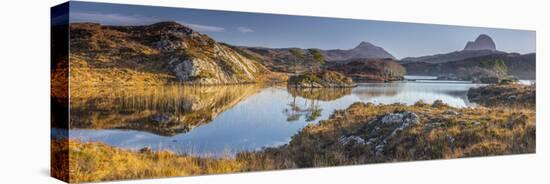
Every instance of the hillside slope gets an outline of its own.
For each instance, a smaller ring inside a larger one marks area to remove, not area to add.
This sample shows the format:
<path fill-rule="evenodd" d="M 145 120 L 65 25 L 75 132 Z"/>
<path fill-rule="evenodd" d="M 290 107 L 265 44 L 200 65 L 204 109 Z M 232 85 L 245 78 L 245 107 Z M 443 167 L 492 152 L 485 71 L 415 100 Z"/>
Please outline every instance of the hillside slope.
<path fill-rule="evenodd" d="M 190 84 L 229 84 L 257 82 L 263 80 L 271 73 L 259 63 L 241 55 L 225 45 L 219 43 L 207 36 L 175 22 L 160 22 L 155 24 L 142 26 L 108 26 L 91 23 L 74 23 L 70 25 L 70 52 L 71 85 L 104 85 L 115 84 L 119 85 L 162 84 L 179 82 Z"/>

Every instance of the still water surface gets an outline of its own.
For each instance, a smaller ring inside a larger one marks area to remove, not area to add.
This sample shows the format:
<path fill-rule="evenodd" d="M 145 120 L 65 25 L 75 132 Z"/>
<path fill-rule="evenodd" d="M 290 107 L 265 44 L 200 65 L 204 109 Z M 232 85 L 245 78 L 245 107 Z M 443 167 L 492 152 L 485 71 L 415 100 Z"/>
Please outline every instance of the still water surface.
<path fill-rule="evenodd" d="M 395 103 L 413 104 L 420 100 L 429 103 L 439 99 L 452 106 L 459 107 L 476 106 L 468 101 L 466 94 L 469 88 L 479 86 L 468 82 L 440 81 L 432 81 L 428 77 L 417 80 L 391 83 L 364 83 L 353 89 L 290 90 L 285 87 L 262 87 L 228 86 L 218 89 L 188 89 L 197 87 L 180 86 L 170 90 L 161 89 L 147 95 L 132 95 L 133 92 L 113 93 L 107 96 L 95 99 L 82 98 L 80 103 L 71 106 L 71 126 L 70 137 L 86 141 L 100 141 L 112 146 L 135 150 L 148 146 L 154 150 L 166 150 L 199 156 L 212 156 L 231 155 L 242 150 L 256 150 L 266 147 L 278 146 L 288 143 L 293 135 L 306 125 L 328 118 L 334 110 L 347 108 L 351 104 L 357 102 L 367 102 L 388 104 Z"/>

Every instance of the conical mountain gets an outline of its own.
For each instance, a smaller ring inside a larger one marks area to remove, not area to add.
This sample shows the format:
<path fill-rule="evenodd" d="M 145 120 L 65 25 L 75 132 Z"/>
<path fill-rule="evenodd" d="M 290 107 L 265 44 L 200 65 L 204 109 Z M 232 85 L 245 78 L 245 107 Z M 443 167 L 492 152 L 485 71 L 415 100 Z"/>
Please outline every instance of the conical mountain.
<path fill-rule="evenodd" d="M 395 57 L 381 47 L 375 45 L 369 42 L 364 41 L 359 43 L 356 47 L 348 50 L 336 49 L 323 51 L 326 57 L 326 60 L 330 61 L 334 61 L 354 59 L 361 59 L 359 58 L 368 59 L 395 59 Z"/>

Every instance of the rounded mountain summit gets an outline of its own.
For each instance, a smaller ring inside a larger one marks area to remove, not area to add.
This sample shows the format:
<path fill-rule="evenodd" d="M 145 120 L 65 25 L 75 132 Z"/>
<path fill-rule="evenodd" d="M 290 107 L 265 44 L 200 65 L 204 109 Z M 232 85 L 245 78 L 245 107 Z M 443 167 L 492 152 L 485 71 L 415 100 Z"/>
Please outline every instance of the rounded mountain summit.
<path fill-rule="evenodd" d="M 496 51 L 496 46 L 492 38 L 489 36 L 485 34 L 480 34 L 473 42 L 471 41 L 468 42 L 463 50 L 489 50 Z"/>

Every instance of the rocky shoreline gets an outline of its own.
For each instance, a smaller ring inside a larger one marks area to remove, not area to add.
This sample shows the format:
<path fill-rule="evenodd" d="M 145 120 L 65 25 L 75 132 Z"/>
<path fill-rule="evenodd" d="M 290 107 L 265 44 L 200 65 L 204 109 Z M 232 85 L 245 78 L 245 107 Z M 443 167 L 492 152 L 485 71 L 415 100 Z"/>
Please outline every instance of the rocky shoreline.
<path fill-rule="evenodd" d="M 536 119 L 534 109 L 490 108 L 481 107 L 475 108 L 454 108 L 438 100 L 431 104 L 419 102 L 413 105 L 396 104 L 382 105 L 375 105 L 371 103 L 355 103 L 346 109 L 336 111 L 326 120 L 321 121 L 317 124 L 310 124 L 293 136 L 289 144 L 273 148 L 265 148 L 260 151 L 242 152 L 231 158 L 202 158 L 162 151 L 157 152 L 146 149 L 132 151 L 115 148 L 99 143 L 84 143 L 74 140 L 65 141 L 71 144 L 68 148 L 62 146 L 63 142 L 53 142 L 54 151 L 68 151 L 71 155 L 70 163 L 80 163 L 117 166 L 102 168 L 108 172 L 97 173 L 86 171 L 83 164 L 74 164 L 76 173 L 70 173 L 73 181 L 97 181 L 130 178 L 120 170 L 131 169 L 142 178 L 149 178 L 163 176 L 180 176 L 280 169 L 350 165 L 372 163 L 456 158 L 497 155 L 535 153 L 536 147 Z M 122 157 L 131 158 L 132 162 L 115 159 Z M 99 159 L 87 159 L 90 154 Z M 174 160 L 179 164 L 173 165 Z"/>

